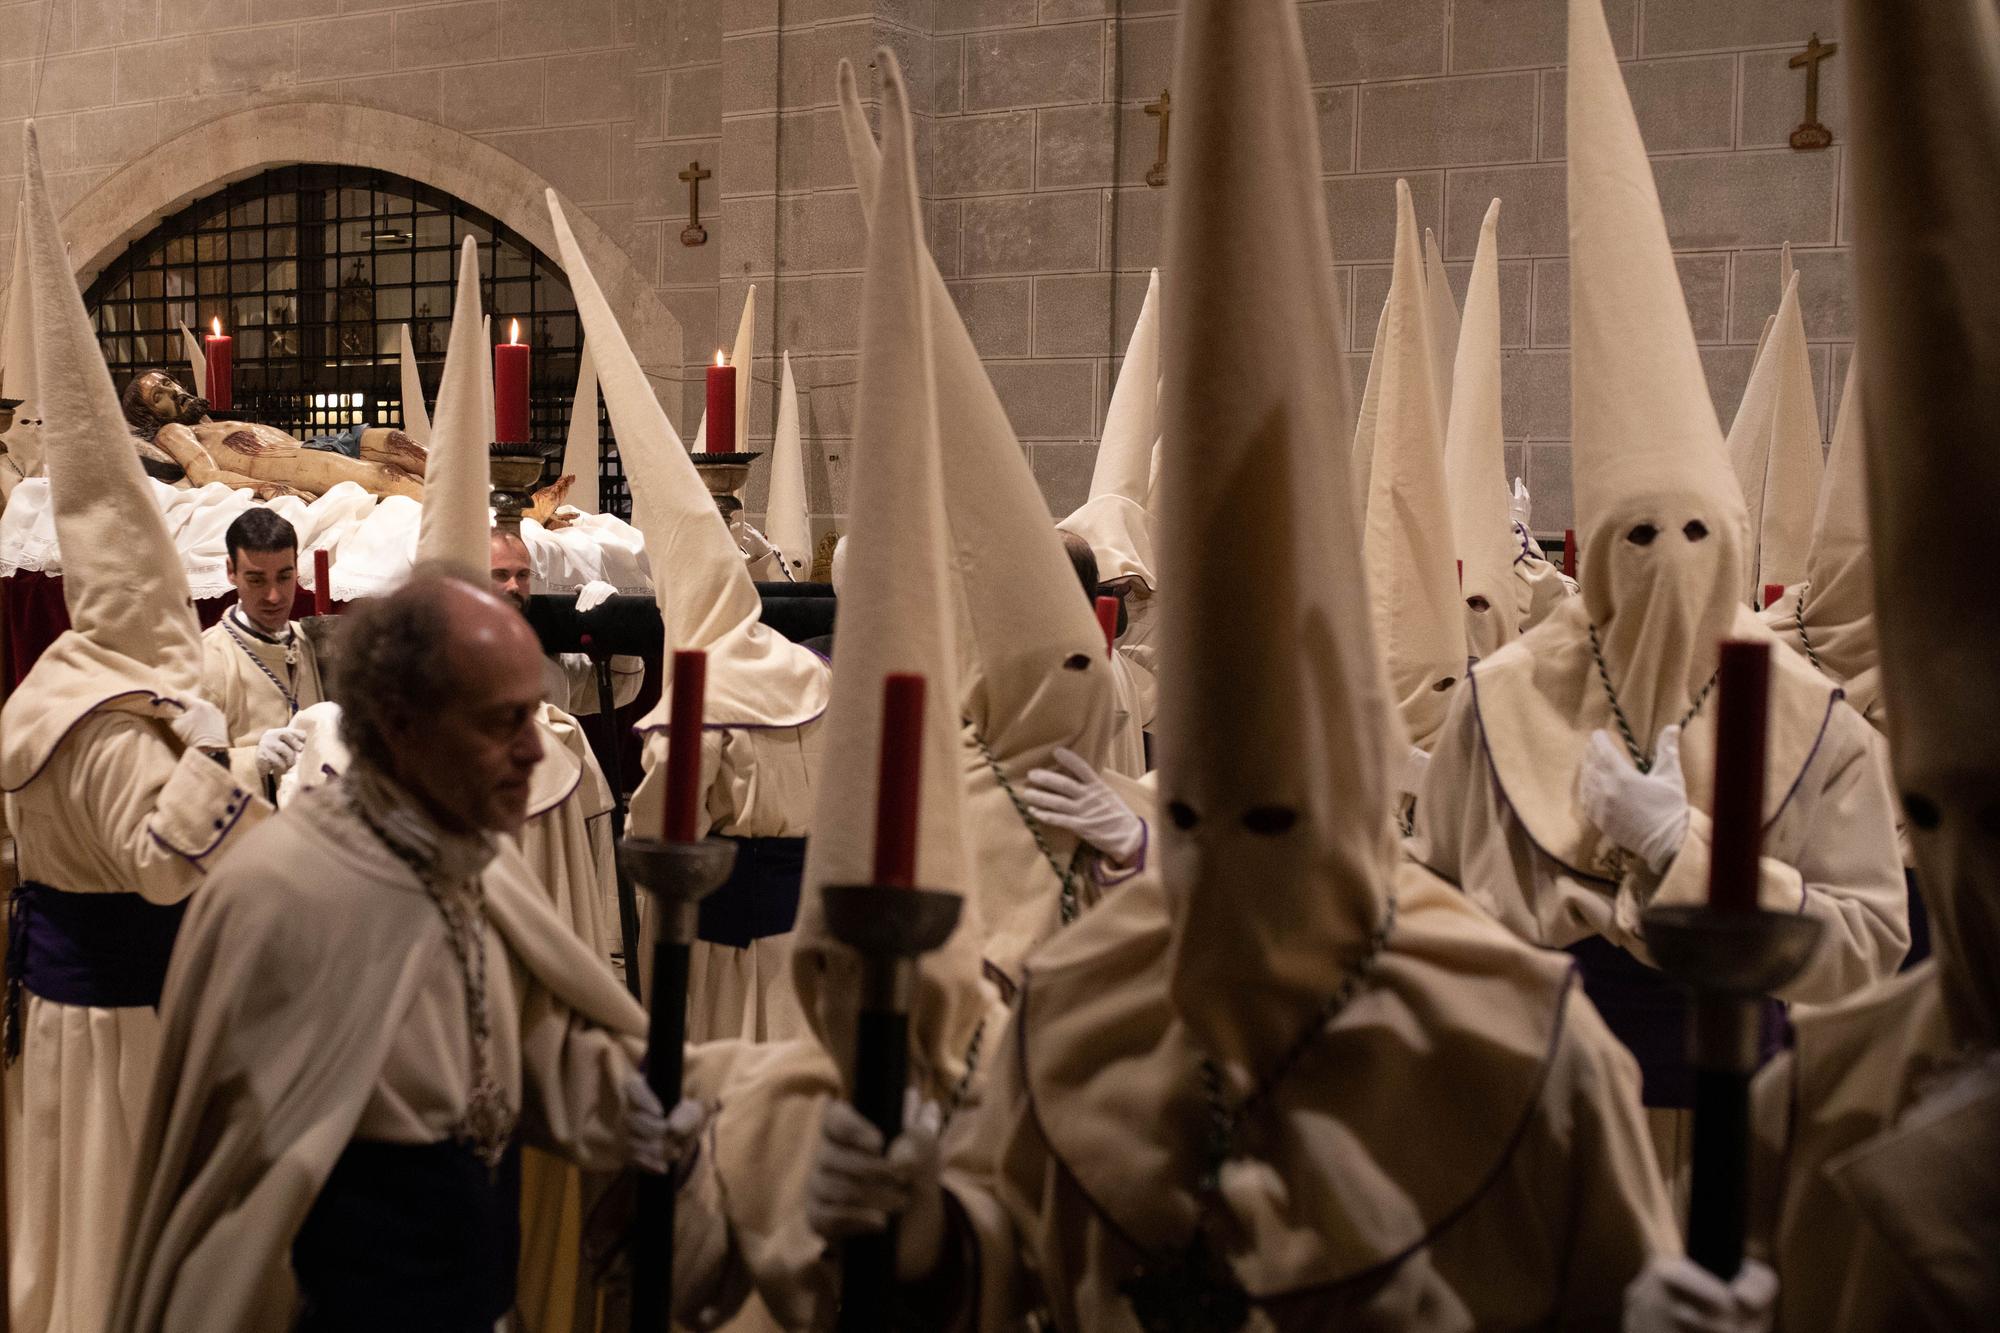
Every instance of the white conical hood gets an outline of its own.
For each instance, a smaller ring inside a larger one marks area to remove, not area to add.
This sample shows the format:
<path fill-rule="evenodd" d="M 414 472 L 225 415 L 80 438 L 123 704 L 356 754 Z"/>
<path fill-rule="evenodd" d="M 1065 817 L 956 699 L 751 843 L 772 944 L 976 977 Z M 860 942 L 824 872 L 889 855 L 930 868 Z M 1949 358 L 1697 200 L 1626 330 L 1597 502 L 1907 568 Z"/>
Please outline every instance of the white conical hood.
<path fill-rule="evenodd" d="M 8 306 L 4 326 L 0 326 L 0 396 L 19 400 L 6 440 L 7 448 L 21 476 L 37 475 L 44 465 L 40 434 L 41 414 L 33 330 L 33 301 L 29 291 L 26 204 L 17 210 L 16 241 L 12 276 L 8 288 Z"/>
<path fill-rule="evenodd" d="M 1434 375 L 1439 399 L 1439 418 L 1441 422 L 1449 420 L 1454 388 L 1453 377 L 1457 346 L 1461 329 L 1460 312 L 1452 296 L 1448 277 L 1437 240 L 1430 228 L 1423 230 L 1425 288 L 1428 305 L 1428 316 L 1434 353 L 1433 358 Z"/>
<path fill-rule="evenodd" d="M 1763 584 L 1795 585 L 1803 579 L 1823 462 L 1809 356 L 1795 278 L 1787 286 L 1769 336 L 1758 357 L 1727 440 L 1727 449 L 1743 496 L 1750 526 L 1757 539 L 1745 590 L 1746 599 L 1754 599 Z"/>
<path fill-rule="evenodd" d="M 1339 433 L 1349 414 L 1331 254 L 1302 41 L 1290 0 L 1190 0 L 1183 13 L 1163 269 L 1174 276 L 1175 296 L 1164 311 L 1162 628 L 1159 786 L 1169 899 L 1176 904 L 1170 992 L 1181 1018 L 1210 1053 L 1251 1070 L 1267 1070 L 1323 1006 L 1377 924 L 1392 862 L 1389 759 L 1395 722 L 1372 635 Z M 1429 400 L 1428 349 L 1419 341 L 1421 377 Z"/>
<path fill-rule="evenodd" d="M 871 222 L 879 177 L 881 157 L 861 104 L 856 75 L 851 64 L 843 59 L 838 65 L 836 85 L 843 135 L 850 163 L 855 173 L 864 223 Z"/>
<path fill-rule="evenodd" d="M 27 282 L 13 300 L 30 318 L 40 400 L 47 422 L 42 434 L 56 532 L 64 563 L 64 595 L 71 627 L 51 646 L 6 703 L 5 761 L 0 783 L 12 791 L 32 778 L 78 718 L 129 693 L 143 709 L 149 696 L 174 701 L 195 696 L 202 671 L 199 629 L 182 565 L 145 475 L 74 277 L 44 174 L 35 124 L 24 125 Z"/>
<path fill-rule="evenodd" d="M 597 376 L 587 339 L 579 353 L 578 379 L 569 420 L 565 451 L 559 474 L 575 478 L 566 501 L 584 513 L 597 514 L 601 509 L 599 442 L 600 415 Z"/>
<path fill-rule="evenodd" d="M 484 587 L 490 572 L 491 494 L 489 447 L 491 433 L 482 386 L 489 357 L 484 341 L 476 240 L 468 236 L 463 242 L 453 317 L 438 397 L 435 429 L 430 445 L 416 553 L 417 563 L 444 563 Z"/>
<path fill-rule="evenodd" d="M 2000 587 L 1993 578 L 1993 525 L 2000 508 L 2000 456 L 1987 443 L 2000 409 L 2000 166 L 2000 14 L 1987 0 L 1939 0 L 1915 6 L 1849 2 L 1845 46 L 1862 54 L 1846 72 L 1854 122 L 1852 147 L 1862 406 L 1884 688 L 1897 781 L 1905 800 L 1953 1037 L 1991 1049 L 2000 1042 L 2000 862 L 1994 855 L 1993 801 L 2000 786 L 2000 655 Z"/>
<path fill-rule="evenodd" d="M 808 649 L 789 642 L 761 623 L 761 602 L 722 517 L 668 419 L 588 265 L 553 191 L 547 197 L 560 255 L 587 336 L 633 503 L 633 523 L 643 534 L 664 626 L 666 651 L 698 649 L 709 653 L 705 726 L 798 726 L 824 711 L 828 681 L 824 663 Z M 643 730 L 664 726 L 671 714 L 670 684 L 656 709 L 640 725 Z"/>
<path fill-rule="evenodd" d="M 182 323 L 179 328 L 184 358 L 188 364 L 189 381 L 186 386 L 190 393 L 201 396 L 207 393 L 206 355 L 200 341 L 187 325 Z"/>
<path fill-rule="evenodd" d="M 429 446 L 432 430 L 421 377 L 408 324 L 399 325 L 399 368 L 403 426 L 403 433 L 419 444 Z"/>
<path fill-rule="evenodd" d="M 1149 591 L 1156 586 L 1152 516 L 1147 509 L 1155 447 L 1159 434 L 1159 273 L 1155 268 L 1124 357 L 1105 420 L 1087 502 L 1057 525 L 1089 542 L 1096 554 L 1100 581 L 1136 577 Z"/>
<path fill-rule="evenodd" d="M 1410 743 L 1428 751 L 1444 722 L 1452 689 L 1465 668 L 1464 605 L 1459 589 L 1444 461 L 1444 428 L 1439 416 L 1421 248 L 1407 183 L 1397 182 L 1397 237 L 1380 372 L 1380 403 L 1366 512 L 1364 547 L 1373 624 Z"/>
<path fill-rule="evenodd" d="M 838 1063 L 851 1060 L 859 973 L 851 955 L 828 937 L 820 893 L 825 885 L 868 883 L 873 876 L 884 677 L 913 672 L 926 678 L 917 883 L 968 894 L 957 930 L 944 949 L 921 960 L 922 988 L 911 1008 L 913 1083 L 928 1096 L 944 1096 L 963 1074 L 967 1048 L 989 1005 L 980 974 L 979 927 L 965 828 L 949 541 L 945 516 L 938 413 L 911 128 L 901 71 L 882 53 L 884 152 L 864 269 L 860 369 L 849 492 L 849 523 L 841 604 L 840 659 L 825 720 L 825 757 L 818 780 L 793 957 L 793 977 L 805 1014 Z"/>
<path fill-rule="evenodd" d="M 1880 652 L 1875 626 L 1875 572 L 1869 535 L 1864 412 L 1859 402 L 1858 358 L 1851 360 L 1840 403 L 1807 565 L 1807 587 L 1802 589 L 1804 634 L 1819 665 L 1841 682 L 1850 682 L 1879 666 Z M 1787 597 L 1786 605 L 1796 617 L 1799 599 Z"/>
<path fill-rule="evenodd" d="M 1372 480 L 1372 469 L 1380 412 L 1380 382 L 1383 348 L 1388 325 L 1388 303 L 1386 298 L 1378 318 L 1351 446 L 1350 474 L 1352 495 L 1357 506 L 1357 519 L 1364 518 Z"/>
<path fill-rule="evenodd" d="M 1445 469 L 1451 504 L 1452 530 L 1461 567 L 1467 653 L 1483 659 L 1519 635 L 1520 610 L 1513 566 L 1521 548 L 1512 528 L 1503 439 L 1497 234 L 1500 200 L 1493 200 L 1483 220 L 1456 348 L 1451 412 L 1446 434 Z"/>
<path fill-rule="evenodd" d="M 1747 577 L 1749 530 L 1744 503 L 1723 448 L 1646 152 L 1598 0 L 1570 0 L 1567 199 L 1570 224 L 1574 499 L 1582 548 L 1583 599 L 1625 714 L 1648 753 L 1659 729 L 1683 716 L 1717 666 L 1719 640 L 1732 626 Z"/>
<path fill-rule="evenodd" d="M 781 357 L 781 384 L 771 457 L 770 481 L 766 509 L 766 535 L 778 549 L 793 578 L 806 579 L 814 560 L 807 499 L 798 391 L 787 352 Z"/>

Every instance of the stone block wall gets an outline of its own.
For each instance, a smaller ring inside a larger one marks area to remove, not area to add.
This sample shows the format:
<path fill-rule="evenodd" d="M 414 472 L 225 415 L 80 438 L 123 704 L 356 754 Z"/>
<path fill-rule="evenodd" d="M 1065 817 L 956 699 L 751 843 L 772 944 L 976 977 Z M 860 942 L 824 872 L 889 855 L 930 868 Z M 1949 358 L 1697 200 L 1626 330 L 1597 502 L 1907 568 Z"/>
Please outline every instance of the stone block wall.
<path fill-rule="evenodd" d="M 61 197 L 74 200 L 135 156 L 170 150 L 175 133 L 234 109 L 277 100 L 333 100 L 385 108 L 454 129 L 510 155 L 576 200 L 618 243 L 682 325 L 685 365 L 652 368 L 670 412 L 689 435 L 700 408 L 701 363 L 731 339 L 745 288 L 759 288 L 754 448 L 769 443 L 780 353 L 789 350 L 803 396 L 811 503 L 825 526 L 843 506 L 853 403 L 861 243 L 858 205 L 832 100 L 837 61 L 854 60 L 872 112 L 879 83 L 873 50 L 894 48 L 912 84 L 929 238 L 1055 513 L 1082 500 L 1115 365 L 1159 249 L 1166 191 L 1147 186 L 1160 124 L 1142 110 L 1172 81 L 1175 0 L 20 0 L 0 4 L 0 145 L 36 103 Z M 1536 527 L 1554 532 L 1569 524 L 1569 373 L 1563 106 L 1564 0 L 1300 0 L 1351 362 L 1358 388 L 1388 276 L 1394 179 L 1410 180 L 1422 224 L 1437 231 L 1461 295 L 1486 202 L 1500 195 L 1507 439 L 1537 499 Z M 1830 415 L 1853 335 L 1842 52 L 1823 65 L 1820 116 L 1836 136 L 1829 151 L 1796 153 L 1785 142 L 1804 109 L 1804 74 L 1786 63 L 1813 32 L 1838 41 L 1838 0 L 1606 0 L 1612 29 L 1648 142 L 1719 415 L 1732 416 L 1764 318 L 1776 306 L 1779 243 L 1794 244 L 1823 413 Z M 706 246 L 682 246 L 688 191 L 676 174 L 696 158 L 715 175 L 701 184 Z M 0 234 L 10 230 L 19 164 L 0 148 Z M 746 499 L 758 511 L 767 482 L 760 464 Z"/>

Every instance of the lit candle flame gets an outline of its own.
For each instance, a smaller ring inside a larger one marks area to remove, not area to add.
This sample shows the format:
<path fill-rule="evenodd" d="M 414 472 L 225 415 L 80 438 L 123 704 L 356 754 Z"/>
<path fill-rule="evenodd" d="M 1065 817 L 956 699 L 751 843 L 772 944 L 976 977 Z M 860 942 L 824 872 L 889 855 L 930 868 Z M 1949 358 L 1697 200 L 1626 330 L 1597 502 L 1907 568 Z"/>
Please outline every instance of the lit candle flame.
<path fill-rule="evenodd" d="M 717 367 L 723 367 L 728 365 L 722 350 L 718 349 L 715 363 Z"/>
<path fill-rule="evenodd" d="M 212 318 L 212 327 L 213 335 L 218 338 L 222 336 L 220 326 L 219 316 Z"/>
<path fill-rule="evenodd" d="M 520 340 L 519 333 L 519 324 L 518 319 L 510 319 L 510 329 L 509 342 L 518 344 Z"/>

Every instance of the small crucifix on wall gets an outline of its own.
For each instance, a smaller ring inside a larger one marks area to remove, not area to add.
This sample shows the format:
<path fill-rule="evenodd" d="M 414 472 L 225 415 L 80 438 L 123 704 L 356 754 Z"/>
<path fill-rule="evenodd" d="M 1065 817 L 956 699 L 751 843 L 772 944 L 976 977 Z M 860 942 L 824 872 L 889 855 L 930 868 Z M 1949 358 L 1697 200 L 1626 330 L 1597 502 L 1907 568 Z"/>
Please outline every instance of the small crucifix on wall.
<path fill-rule="evenodd" d="M 699 194 L 700 182 L 712 177 L 712 171 L 702 167 L 698 159 L 690 162 L 687 168 L 678 173 L 678 178 L 688 184 L 690 192 L 689 209 L 689 223 L 683 230 L 680 238 L 683 245 L 691 247 L 703 245 L 709 237 L 701 222 L 699 212 Z"/>
<path fill-rule="evenodd" d="M 1164 89 L 1158 101 L 1144 105 L 1142 109 L 1148 116 L 1157 116 L 1161 124 L 1156 162 L 1150 167 L 1144 178 L 1147 186 L 1157 188 L 1165 186 L 1167 182 L 1167 165 L 1172 104 L 1170 91 Z"/>
<path fill-rule="evenodd" d="M 1796 150 L 1814 150 L 1827 148 L 1833 141 L 1832 131 L 1818 121 L 1820 62 L 1839 51 L 1838 44 L 1824 44 L 1815 31 L 1804 50 L 1790 57 L 1788 64 L 1790 68 L 1804 68 L 1806 72 L 1806 104 L 1804 120 L 1790 133 L 1790 146 Z"/>

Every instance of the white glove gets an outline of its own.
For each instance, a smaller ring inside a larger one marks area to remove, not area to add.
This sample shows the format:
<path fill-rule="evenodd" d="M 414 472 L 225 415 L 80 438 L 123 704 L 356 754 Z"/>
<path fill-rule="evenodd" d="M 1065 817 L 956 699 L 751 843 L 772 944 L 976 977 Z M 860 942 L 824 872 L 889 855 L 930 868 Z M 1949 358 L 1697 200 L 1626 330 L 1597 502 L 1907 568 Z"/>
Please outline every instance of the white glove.
<path fill-rule="evenodd" d="M 692 1098 L 679 1101 L 671 1115 L 665 1113 L 657 1096 L 642 1073 L 634 1071 L 622 1085 L 626 1158 L 635 1168 L 661 1175 L 678 1166 L 713 1116 L 714 1106 Z"/>
<path fill-rule="evenodd" d="M 1772 1328 L 1779 1283 L 1774 1272 L 1764 1264 L 1746 1258 L 1735 1279 L 1728 1284 L 1687 1258 L 1655 1256 L 1625 1290 L 1623 1333 L 1765 1333 Z"/>
<path fill-rule="evenodd" d="M 1650 772 L 1641 774 L 1620 745 L 1602 728 L 1592 735 L 1578 775 L 1578 800 L 1585 815 L 1619 847 L 1642 857 L 1656 874 L 1663 873 L 1679 850 L 1689 824 L 1689 807 L 1679 754 L 1680 729 L 1676 724 L 1660 731 Z"/>
<path fill-rule="evenodd" d="M 256 766 L 261 776 L 282 775 L 294 766 L 303 750 L 306 742 L 306 732 L 296 726 L 267 729 L 259 739 L 256 749 Z"/>
<path fill-rule="evenodd" d="M 846 1100 L 835 1099 L 827 1105 L 807 1186 L 807 1222 L 814 1232 L 829 1242 L 882 1231 L 892 1216 L 898 1218 L 898 1276 L 904 1281 L 918 1281 L 934 1270 L 943 1249 L 945 1222 L 938 1141 L 943 1116 L 935 1102 L 916 1107 L 914 1091 L 906 1100 L 905 1128 L 884 1156 L 880 1132 Z"/>
<path fill-rule="evenodd" d="M 1042 822 L 1070 832 L 1120 866 L 1130 865 L 1144 844 L 1145 824 L 1083 758 L 1066 748 L 1058 747 L 1053 755 L 1061 770 L 1044 768 L 1031 769 L 1022 798 L 1024 804 Z"/>
<path fill-rule="evenodd" d="M 1512 521 L 1524 530 L 1529 530 L 1531 514 L 1531 498 L 1522 478 L 1515 477 L 1510 498 L 1510 514 Z"/>
<path fill-rule="evenodd" d="M 1403 792 L 1412 796 L 1418 795 L 1421 791 L 1431 760 L 1431 755 L 1413 745 L 1407 755 L 1400 780 L 1400 787 Z"/>
<path fill-rule="evenodd" d="M 607 581 L 592 578 L 577 591 L 575 603 L 575 610 L 580 613 L 590 612 L 618 593 L 616 587 Z"/>
<path fill-rule="evenodd" d="M 184 701 L 184 711 L 170 722 L 171 729 L 187 749 L 225 750 L 229 744 L 229 734 L 225 717 L 216 706 L 204 699 L 190 697 Z"/>
<path fill-rule="evenodd" d="M 739 549 L 747 560 L 756 560 L 775 553 L 777 548 L 753 525 L 739 519 L 732 526 L 732 533 L 736 539 Z"/>

